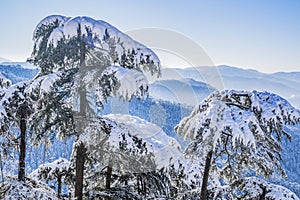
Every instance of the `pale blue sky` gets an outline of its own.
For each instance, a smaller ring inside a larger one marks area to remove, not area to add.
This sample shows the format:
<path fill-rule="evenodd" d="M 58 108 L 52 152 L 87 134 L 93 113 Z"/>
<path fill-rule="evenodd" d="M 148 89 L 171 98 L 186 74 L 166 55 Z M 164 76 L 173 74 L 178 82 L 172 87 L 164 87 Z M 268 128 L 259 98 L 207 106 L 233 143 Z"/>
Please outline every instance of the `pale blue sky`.
<path fill-rule="evenodd" d="M 0 56 L 15 61 L 23 61 L 30 56 L 33 47 L 32 38 L 32 33 L 37 23 L 47 15 L 60 14 L 67 16 L 89 16 L 93 18 L 105 20 L 123 31 L 127 31 L 149 27 L 162 28 L 176 31 L 190 38 L 199 44 L 207 53 L 216 65 L 225 64 L 245 68 L 255 69 L 266 72 L 283 71 L 300 71 L 300 0 L 230 0 L 182 1 L 160 0 L 142 1 L 134 0 L 129 1 L 74 0 L 1 0 L 0 17 L 1 36 L 0 41 Z"/>

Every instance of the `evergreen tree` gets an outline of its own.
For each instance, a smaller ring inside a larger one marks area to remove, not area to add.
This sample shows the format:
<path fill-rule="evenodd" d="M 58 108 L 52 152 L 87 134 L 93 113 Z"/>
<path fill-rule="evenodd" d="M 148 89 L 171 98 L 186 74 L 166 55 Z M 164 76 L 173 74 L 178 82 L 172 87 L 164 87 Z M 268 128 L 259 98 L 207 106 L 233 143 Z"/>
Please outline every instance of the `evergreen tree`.
<path fill-rule="evenodd" d="M 251 170 L 266 177 L 270 177 L 277 170 L 284 178 L 285 172 L 280 165 L 281 157 L 281 147 L 280 143 L 283 135 L 290 139 L 292 137 L 286 132 L 284 128 L 286 124 L 294 124 L 299 122 L 300 118 L 299 112 L 294 108 L 284 99 L 276 95 L 265 92 L 223 91 L 221 92 L 215 92 L 194 108 L 190 116 L 184 118 L 176 128 L 177 133 L 182 134 L 187 138 L 191 139 L 191 142 L 185 150 L 186 154 L 197 156 L 205 160 L 205 165 L 202 182 L 201 199 L 207 199 L 207 193 L 208 177 L 211 170 L 216 172 L 220 177 L 222 181 L 228 184 L 243 177 L 245 169 Z"/>
<path fill-rule="evenodd" d="M 77 140 L 84 130 L 84 127 L 89 124 L 84 123 L 87 117 L 97 117 L 96 112 L 91 106 L 92 104 L 90 100 L 95 88 L 100 88 L 98 97 L 105 96 L 104 98 L 98 98 L 98 104 L 110 95 L 113 95 L 114 90 L 106 93 L 102 91 L 103 86 L 99 87 L 98 82 L 103 83 L 102 79 L 103 71 L 113 64 L 117 64 L 121 65 L 121 55 L 126 54 L 128 50 L 134 50 L 134 66 L 124 65 L 113 72 L 116 73 L 121 72 L 126 68 L 132 69 L 133 68 L 139 71 L 149 71 L 153 74 L 155 73 L 160 74 L 160 67 L 159 60 L 155 54 L 149 49 L 122 33 L 114 27 L 107 23 L 102 21 L 97 21 L 87 17 L 70 18 L 62 16 L 48 16 L 39 23 L 34 32 L 34 47 L 31 58 L 28 60 L 41 68 L 40 76 L 46 75 L 50 73 L 72 69 L 78 69 L 78 71 L 74 76 L 73 82 L 76 87 L 72 90 L 73 99 L 78 100 L 74 110 L 78 110 L 72 115 L 76 126 Z M 86 154 L 86 147 L 78 144 L 77 149 L 75 195 L 78 199 L 82 199 L 83 179 L 83 173 Z M 132 95 L 136 94 L 136 88 L 134 91 L 126 92 L 127 97 L 131 98 Z M 142 91 L 148 88 L 143 85 L 136 85 L 132 88 L 137 87 Z M 120 87 L 121 87 L 123 79 L 117 76 Z M 113 88 L 113 85 L 107 85 L 103 88 Z"/>
<path fill-rule="evenodd" d="M 1 141 L 3 141 L 2 150 L 3 151 L 16 145 L 18 145 L 19 151 L 19 160 L 18 181 L 25 181 L 25 169 L 26 141 L 28 135 L 33 145 L 38 145 L 42 142 L 46 142 L 58 132 L 62 135 L 74 125 L 70 113 L 70 106 L 67 105 L 65 101 L 66 94 L 69 90 L 62 90 L 62 86 L 66 80 L 60 77 L 69 77 L 65 74 L 73 74 L 66 71 L 67 72 L 61 73 L 60 72 L 38 77 L 37 79 L 25 82 L 22 82 L 12 86 L 5 90 L 1 96 L 0 104 L 1 110 Z M 20 129 L 20 134 L 16 136 L 16 130 Z"/>

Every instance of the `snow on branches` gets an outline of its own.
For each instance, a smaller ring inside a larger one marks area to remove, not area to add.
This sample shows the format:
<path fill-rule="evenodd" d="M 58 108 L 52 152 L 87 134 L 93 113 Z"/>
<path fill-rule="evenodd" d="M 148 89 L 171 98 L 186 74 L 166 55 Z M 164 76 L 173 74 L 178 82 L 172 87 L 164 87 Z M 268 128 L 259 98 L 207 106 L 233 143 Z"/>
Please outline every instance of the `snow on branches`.
<path fill-rule="evenodd" d="M 74 18 L 56 15 L 52 15 L 43 19 L 37 26 L 33 34 L 34 48 L 31 58 L 29 60 L 36 65 L 41 67 L 43 72 L 51 72 L 63 67 L 68 68 L 78 66 L 83 64 L 86 66 L 107 66 L 115 64 L 118 64 L 126 68 L 140 69 L 154 73 L 160 73 L 160 63 L 159 59 L 153 51 L 140 43 L 134 40 L 127 35 L 123 33 L 113 26 L 106 22 L 100 20 L 96 20 L 88 17 L 74 17 Z"/>

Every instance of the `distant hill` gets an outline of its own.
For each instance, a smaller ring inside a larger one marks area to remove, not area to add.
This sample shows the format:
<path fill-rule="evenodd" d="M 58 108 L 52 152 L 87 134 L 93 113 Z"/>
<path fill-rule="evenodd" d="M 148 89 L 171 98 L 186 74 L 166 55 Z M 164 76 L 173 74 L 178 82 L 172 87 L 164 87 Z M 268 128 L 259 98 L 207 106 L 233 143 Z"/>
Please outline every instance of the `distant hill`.
<path fill-rule="evenodd" d="M 0 63 L 5 62 L 9 62 L 11 61 L 5 58 L 1 57 L 0 58 Z"/>
<path fill-rule="evenodd" d="M 22 68 L 33 69 L 39 68 L 30 63 L 26 62 L 17 62 L 5 61 L 1 63 L 0 63 L 1 65 L 10 66 L 21 66 Z"/>
<path fill-rule="evenodd" d="M 216 90 L 216 89 L 209 85 L 203 82 L 196 81 L 193 79 L 183 79 L 179 80 L 162 80 L 156 81 L 149 86 L 149 96 L 155 99 L 160 99 L 166 101 L 188 105 L 193 106 L 197 105 L 199 103 L 212 92 Z"/>
<path fill-rule="evenodd" d="M 212 86 L 218 89 L 226 89 L 249 90 L 267 91 L 278 94 L 283 97 L 290 101 L 296 107 L 300 108 L 300 72 L 294 72 L 286 73 L 282 72 L 270 74 L 264 73 L 254 70 L 248 70 L 222 65 L 224 66 L 210 67 L 203 67 L 187 68 L 183 69 L 179 68 L 166 68 L 162 70 L 162 76 L 159 80 L 164 80 L 173 79 L 180 80 L 184 78 L 191 78 L 197 81 L 206 82 Z"/>
<path fill-rule="evenodd" d="M 17 64 L 17 65 L 0 64 L 0 72 L 2 75 L 4 77 L 8 79 L 12 82 L 12 84 L 22 81 L 28 80 L 31 79 L 38 73 L 39 69 L 35 68 L 36 69 L 25 68 L 21 65 Z"/>

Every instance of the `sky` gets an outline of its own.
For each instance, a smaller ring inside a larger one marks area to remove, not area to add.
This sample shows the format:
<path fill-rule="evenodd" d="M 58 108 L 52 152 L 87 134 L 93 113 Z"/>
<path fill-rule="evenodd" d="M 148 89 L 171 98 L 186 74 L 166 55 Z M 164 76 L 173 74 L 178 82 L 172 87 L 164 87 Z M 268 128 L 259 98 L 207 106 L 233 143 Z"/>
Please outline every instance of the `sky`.
<path fill-rule="evenodd" d="M 196 0 L 184 1 L 158 0 L 144 1 L 132 0 L 128 1 L 116 0 L 105 1 L 99 0 L 25 0 L 1 0 L 0 15 L 0 35 L 0 57 L 15 61 L 25 61 L 30 55 L 33 47 L 32 36 L 33 31 L 38 22 L 48 15 L 57 14 L 73 17 L 78 16 L 89 16 L 95 19 L 101 19 L 115 26 L 122 31 L 130 33 L 132 37 L 136 35 L 136 30 L 147 30 L 146 28 L 158 29 L 180 35 L 185 39 L 194 42 L 205 54 L 214 65 L 227 65 L 250 69 L 255 69 L 263 72 L 290 71 L 300 71 L 300 1 L 294 0 L 221 0 Z M 182 67 L 191 63 L 185 55 L 194 53 L 197 57 L 197 51 L 193 48 L 185 47 L 183 55 L 170 49 L 160 49 L 159 43 L 168 38 L 157 37 L 154 49 L 161 58 L 163 65 L 169 67 Z M 177 44 L 179 50 L 182 44 L 177 40 L 168 42 Z M 138 39 L 147 45 L 147 37 L 143 42 L 143 36 Z M 203 65 L 208 64 L 203 61 Z"/>

